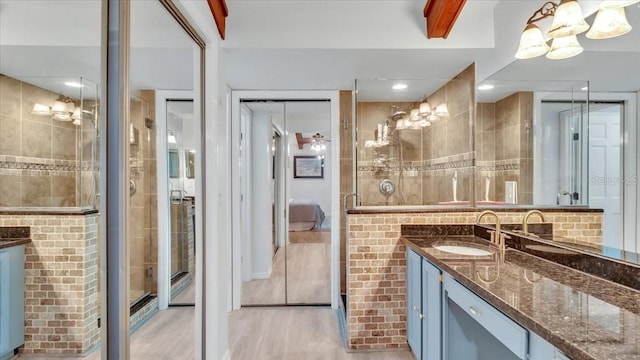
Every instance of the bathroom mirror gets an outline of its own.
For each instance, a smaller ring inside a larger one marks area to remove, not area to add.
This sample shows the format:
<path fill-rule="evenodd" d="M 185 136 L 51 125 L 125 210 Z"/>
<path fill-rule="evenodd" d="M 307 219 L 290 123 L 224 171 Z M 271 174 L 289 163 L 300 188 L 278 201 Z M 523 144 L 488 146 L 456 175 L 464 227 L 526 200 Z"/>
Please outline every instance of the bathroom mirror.
<path fill-rule="evenodd" d="M 168 163 L 169 177 L 172 178 L 179 178 L 180 176 L 180 168 L 179 153 L 177 149 L 169 149 L 168 156 Z"/>
<path fill-rule="evenodd" d="M 415 205 L 458 206 L 467 207 L 471 206 L 474 167 L 471 135 L 475 114 L 473 110 L 474 94 L 475 65 L 471 65 L 452 79 L 400 80 L 360 79 L 356 80 L 356 106 L 355 121 L 356 137 L 355 158 L 357 171 L 356 176 L 356 191 L 360 196 L 360 206 L 398 206 Z"/>
<path fill-rule="evenodd" d="M 191 149 L 187 149 L 186 151 L 185 149 L 185 174 L 186 178 L 193 179 L 195 176 L 195 150 Z"/>

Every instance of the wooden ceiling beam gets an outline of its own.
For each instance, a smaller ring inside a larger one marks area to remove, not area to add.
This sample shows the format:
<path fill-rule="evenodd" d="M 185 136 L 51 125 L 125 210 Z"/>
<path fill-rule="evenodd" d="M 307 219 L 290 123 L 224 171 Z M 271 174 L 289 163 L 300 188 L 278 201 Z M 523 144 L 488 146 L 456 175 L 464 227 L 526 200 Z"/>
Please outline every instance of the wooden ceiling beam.
<path fill-rule="evenodd" d="M 207 0 L 210 9 L 213 16 L 219 33 L 224 41 L 225 37 L 226 17 L 228 16 L 228 8 L 226 4 L 225 0 Z"/>
<path fill-rule="evenodd" d="M 424 9 L 424 17 L 426 18 L 427 34 L 427 38 L 447 38 L 466 2 L 466 0 L 428 0 Z"/>
<path fill-rule="evenodd" d="M 304 144 L 310 143 L 312 142 L 312 138 L 304 138 L 302 135 L 302 133 L 296 133 L 296 138 L 298 147 L 301 151 L 303 148 Z"/>

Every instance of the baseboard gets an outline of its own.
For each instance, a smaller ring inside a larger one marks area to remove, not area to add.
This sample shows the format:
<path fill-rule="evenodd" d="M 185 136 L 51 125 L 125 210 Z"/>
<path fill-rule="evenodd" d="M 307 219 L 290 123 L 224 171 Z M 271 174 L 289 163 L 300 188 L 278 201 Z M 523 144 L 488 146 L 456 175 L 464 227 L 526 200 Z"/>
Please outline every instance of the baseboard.
<path fill-rule="evenodd" d="M 252 279 L 269 279 L 272 273 L 272 267 L 270 267 L 268 271 L 264 272 L 253 272 L 252 275 Z"/>

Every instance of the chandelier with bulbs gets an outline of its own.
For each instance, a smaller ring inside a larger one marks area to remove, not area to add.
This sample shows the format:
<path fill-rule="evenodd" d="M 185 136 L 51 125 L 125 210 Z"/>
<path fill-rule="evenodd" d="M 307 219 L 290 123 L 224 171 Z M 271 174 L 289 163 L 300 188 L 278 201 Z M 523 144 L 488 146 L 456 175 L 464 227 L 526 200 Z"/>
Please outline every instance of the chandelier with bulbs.
<path fill-rule="evenodd" d="M 624 35 L 632 29 L 626 18 L 624 7 L 640 2 L 640 0 L 602 0 L 592 26 L 585 21 L 578 0 L 560 0 L 559 4 L 549 1 L 545 3 L 528 19 L 527 24 L 521 36 L 519 48 L 514 56 L 518 59 L 529 59 L 544 55 L 550 59 L 566 59 L 580 54 L 583 50 L 577 39 L 576 35 L 587 31 L 586 37 L 592 39 L 606 39 Z M 549 17 L 553 17 L 552 25 L 546 36 L 552 41 L 550 47 L 541 30 L 535 23 Z"/>

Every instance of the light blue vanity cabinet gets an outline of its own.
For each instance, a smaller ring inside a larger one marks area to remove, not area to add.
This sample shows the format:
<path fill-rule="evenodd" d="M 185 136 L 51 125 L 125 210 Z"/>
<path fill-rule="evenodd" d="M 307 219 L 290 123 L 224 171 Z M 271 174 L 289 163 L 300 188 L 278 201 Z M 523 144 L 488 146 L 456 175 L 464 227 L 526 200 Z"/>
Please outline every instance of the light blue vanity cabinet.
<path fill-rule="evenodd" d="M 529 338 L 529 360 L 571 360 L 552 345 L 536 334 L 530 331 Z"/>
<path fill-rule="evenodd" d="M 507 360 L 516 359 L 527 360 L 528 331 L 445 273 L 443 287 L 443 351 L 444 359 L 450 360 L 495 359 Z"/>
<path fill-rule="evenodd" d="M 441 273 L 439 269 L 424 259 L 413 250 L 407 249 L 407 336 L 410 347 L 417 359 L 440 359 L 441 321 Z"/>
<path fill-rule="evenodd" d="M 25 245 L 21 245 L 0 249 L 0 360 L 4 360 L 12 357 L 14 353 L 14 349 L 24 344 L 24 311 L 25 307 L 24 298 L 24 289 L 25 275 L 24 271 L 25 251 Z"/>

